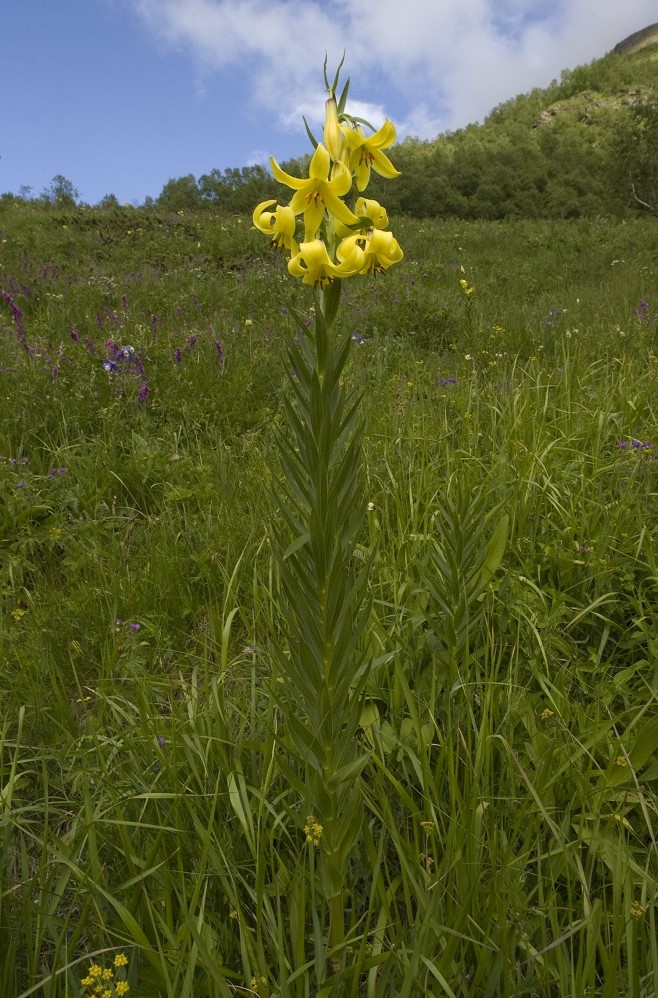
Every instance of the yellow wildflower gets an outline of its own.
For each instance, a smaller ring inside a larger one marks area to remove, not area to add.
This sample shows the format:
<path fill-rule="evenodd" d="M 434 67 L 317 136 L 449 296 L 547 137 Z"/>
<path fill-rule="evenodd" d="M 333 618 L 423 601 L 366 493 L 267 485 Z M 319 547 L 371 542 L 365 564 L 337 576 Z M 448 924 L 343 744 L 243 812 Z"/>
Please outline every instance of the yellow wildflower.
<path fill-rule="evenodd" d="M 350 128 L 344 128 L 343 132 L 347 144 L 349 165 L 355 175 L 357 188 L 361 193 L 369 184 L 371 168 L 382 176 L 389 179 L 397 177 L 400 173 L 381 150 L 394 144 L 396 137 L 395 127 L 391 121 L 387 119 L 379 130 L 367 138 L 360 124 Z"/>
<path fill-rule="evenodd" d="M 120 953 L 115 956 L 114 961 L 114 966 L 118 968 L 119 967 L 128 965 L 128 958 L 122 953 Z"/>
<path fill-rule="evenodd" d="M 117 996 L 122 996 L 128 993 L 129 989 L 129 984 L 125 981 L 120 981 L 115 983 L 115 991 Z"/>
<path fill-rule="evenodd" d="M 311 814 L 306 817 L 306 823 L 304 827 L 304 831 L 306 836 L 306 842 L 317 847 L 319 846 L 323 830 L 323 826 L 318 823 L 314 815 Z"/>
<path fill-rule="evenodd" d="M 289 206 L 294 215 L 304 214 L 305 242 L 311 242 L 315 237 L 326 212 L 347 225 L 358 224 L 358 219 L 341 199 L 352 187 L 352 178 L 349 170 L 342 162 L 336 162 L 332 165 L 330 154 L 322 144 L 318 144 L 309 164 L 309 177 L 305 179 L 296 178 L 284 172 L 272 156 L 270 160 L 273 174 L 278 181 L 295 190 Z"/>
<path fill-rule="evenodd" d="M 360 234 L 346 237 L 338 247 L 337 254 L 339 259 L 347 258 L 351 256 L 354 247 L 360 248 L 363 254 L 364 261 L 359 273 L 364 274 L 371 274 L 377 272 L 381 272 L 402 259 L 403 252 L 398 243 L 391 233 L 373 229 L 366 235 Z"/>
<path fill-rule="evenodd" d="M 389 223 L 388 215 L 385 209 L 376 200 L 359 197 L 356 202 L 355 211 L 358 216 L 368 217 L 372 222 L 374 227 L 381 230 L 386 229 Z"/>
<path fill-rule="evenodd" d="M 348 277 L 359 273 L 363 269 L 365 258 L 363 252 L 355 243 L 350 252 L 342 255 L 339 264 L 335 264 L 330 258 L 325 244 L 320 238 L 301 243 L 298 253 L 292 257 L 288 264 L 288 269 L 292 276 L 302 277 L 303 283 L 319 287 L 327 286 L 336 278 Z"/>
<path fill-rule="evenodd" d="M 275 211 L 267 210 L 277 203 L 274 199 L 259 203 L 253 213 L 253 224 L 259 231 L 272 236 L 271 244 L 275 248 L 281 250 L 287 249 L 296 252 L 298 248 L 294 238 L 296 226 L 295 214 L 289 206 L 277 206 Z"/>

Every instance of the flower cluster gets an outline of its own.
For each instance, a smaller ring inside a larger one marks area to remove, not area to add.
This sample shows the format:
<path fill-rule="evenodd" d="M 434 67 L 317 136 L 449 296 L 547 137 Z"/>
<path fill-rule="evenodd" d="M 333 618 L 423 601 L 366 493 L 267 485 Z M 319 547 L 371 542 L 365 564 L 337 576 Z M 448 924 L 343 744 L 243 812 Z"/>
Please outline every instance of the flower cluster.
<path fill-rule="evenodd" d="M 119 998 L 128 994 L 130 987 L 124 976 L 124 969 L 129 961 L 124 954 L 120 953 L 115 956 L 112 968 L 104 968 L 95 962 L 90 965 L 86 977 L 82 979 L 81 984 L 86 988 L 91 989 L 91 994 L 100 998 Z"/>
<path fill-rule="evenodd" d="M 323 143 L 316 143 L 306 179 L 287 174 L 272 156 L 270 161 L 274 178 L 295 192 L 287 206 L 278 205 L 275 199 L 260 202 L 253 214 L 254 226 L 269 237 L 274 248 L 290 253 L 288 271 L 306 284 L 321 288 L 331 284 L 334 279 L 382 272 L 403 258 L 403 251 L 388 228 L 388 214 L 377 201 L 360 196 L 369 184 L 371 169 L 388 179 L 400 175 L 383 151 L 395 143 L 396 133 L 394 125 L 388 119 L 377 132 L 370 125 L 346 114 L 344 110 L 349 80 L 337 100 L 338 72 L 332 87 L 328 83 L 325 70 L 325 82 L 329 97 L 326 102 Z M 358 193 L 353 209 L 344 201 L 354 184 Z M 363 124 L 374 134 L 366 135 Z"/>
<path fill-rule="evenodd" d="M 304 831 L 306 838 L 306 842 L 317 847 L 319 846 L 323 830 L 322 825 L 318 823 L 314 815 L 311 814 L 306 817 L 306 823 L 304 826 Z"/>

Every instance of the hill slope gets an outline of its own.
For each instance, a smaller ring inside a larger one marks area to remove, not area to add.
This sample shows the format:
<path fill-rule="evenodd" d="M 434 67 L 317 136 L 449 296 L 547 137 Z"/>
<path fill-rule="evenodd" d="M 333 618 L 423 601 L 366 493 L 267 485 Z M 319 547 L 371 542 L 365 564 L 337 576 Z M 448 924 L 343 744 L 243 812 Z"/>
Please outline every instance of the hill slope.
<path fill-rule="evenodd" d="M 631 35 L 603 57 L 585 65 L 563 72 L 560 81 L 519 96 L 494 108 L 482 125 L 474 125 L 428 142 L 410 138 L 394 149 L 391 157 L 404 176 L 386 192 L 389 208 L 419 216 L 480 218 L 527 217 L 577 217 L 585 215 L 625 214 L 633 210 L 628 190 L 621 188 L 614 161 L 618 157 L 619 131 L 627 128 L 635 108 L 654 106 L 658 73 L 658 24 Z"/>

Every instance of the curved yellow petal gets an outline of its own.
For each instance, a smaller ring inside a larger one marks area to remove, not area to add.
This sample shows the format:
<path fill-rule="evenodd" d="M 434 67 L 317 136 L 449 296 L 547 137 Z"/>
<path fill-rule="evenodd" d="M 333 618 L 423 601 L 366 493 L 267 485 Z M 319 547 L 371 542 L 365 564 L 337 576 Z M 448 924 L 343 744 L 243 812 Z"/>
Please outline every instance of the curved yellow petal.
<path fill-rule="evenodd" d="M 394 124 L 390 119 L 386 119 L 383 125 L 371 136 L 367 140 L 370 146 L 376 148 L 387 148 L 393 145 L 396 140 L 396 130 Z"/>
<path fill-rule="evenodd" d="M 266 209 L 277 203 L 275 199 L 271 199 L 259 203 L 254 210 L 252 217 L 253 225 L 262 232 L 268 234 L 269 230 L 261 224 L 261 216 L 272 214 L 265 211 Z"/>
<path fill-rule="evenodd" d="M 388 179 L 392 179 L 400 175 L 400 171 L 397 170 L 386 155 L 377 149 L 373 149 L 371 153 L 372 160 L 371 165 L 374 170 L 382 176 Z"/>
<path fill-rule="evenodd" d="M 325 213 L 325 205 L 323 200 L 319 195 L 310 198 L 304 211 L 304 225 L 305 233 L 304 238 L 306 243 L 314 240 Z"/>
<path fill-rule="evenodd" d="M 272 155 L 270 158 L 270 163 L 273 174 L 278 181 L 291 188 L 299 191 L 302 188 L 308 183 L 308 179 L 301 179 L 293 177 L 281 169 Z"/>
<path fill-rule="evenodd" d="M 329 213 L 340 221 L 347 225 L 352 225 L 358 223 L 359 219 L 357 217 L 340 198 L 335 195 L 331 189 L 325 189 L 324 194 L 324 202 Z"/>
<path fill-rule="evenodd" d="M 357 189 L 360 193 L 367 188 L 370 178 L 371 167 L 370 166 L 370 161 L 368 157 L 362 157 L 355 161 L 353 166 Z"/>
<path fill-rule="evenodd" d="M 352 179 L 351 172 L 347 166 L 342 162 L 336 162 L 333 166 L 331 179 L 328 184 L 333 193 L 341 197 L 348 193 L 352 185 Z"/>
<path fill-rule="evenodd" d="M 331 158 L 326 148 L 319 142 L 314 152 L 309 165 L 309 179 L 327 181 L 329 177 L 329 173 L 331 166 Z"/>

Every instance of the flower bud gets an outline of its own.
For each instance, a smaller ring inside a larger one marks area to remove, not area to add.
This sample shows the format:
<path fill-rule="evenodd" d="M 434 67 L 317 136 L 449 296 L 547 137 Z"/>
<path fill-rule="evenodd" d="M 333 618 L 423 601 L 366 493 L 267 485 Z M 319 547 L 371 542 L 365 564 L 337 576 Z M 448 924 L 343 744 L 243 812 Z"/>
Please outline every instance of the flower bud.
<path fill-rule="evenodd" d="M 325 108 L 324 145 L 328 150 L 332 159 L 336 162 L 340 162 L 343 149 L 344 139 L 340 126 L 338 117 L 337 104 L 333 95 L 326 101 Z"/>

